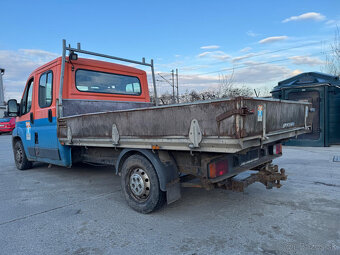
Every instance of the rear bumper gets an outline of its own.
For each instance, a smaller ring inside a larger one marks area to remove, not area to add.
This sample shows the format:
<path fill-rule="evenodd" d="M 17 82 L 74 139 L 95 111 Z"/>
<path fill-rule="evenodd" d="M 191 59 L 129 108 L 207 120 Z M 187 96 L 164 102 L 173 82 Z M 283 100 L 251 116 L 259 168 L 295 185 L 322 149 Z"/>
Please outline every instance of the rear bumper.
<path fill-rule="evenodd" d="M 257 167 L 265 164 L 272 161 L 272 160 L 281 156 L 283 155 L 281 154 L 277 155 L 267 155 L 262 157 L 258 159 L 248 163 L 241 166 L 237 166 L 232 168 L 228 173 L 222 176 L 212 179 L 208 180 L 212 183 L 216 183 L 221 182 L 229 178 L 239 174 L 245 171 L 253 169 Z"/>

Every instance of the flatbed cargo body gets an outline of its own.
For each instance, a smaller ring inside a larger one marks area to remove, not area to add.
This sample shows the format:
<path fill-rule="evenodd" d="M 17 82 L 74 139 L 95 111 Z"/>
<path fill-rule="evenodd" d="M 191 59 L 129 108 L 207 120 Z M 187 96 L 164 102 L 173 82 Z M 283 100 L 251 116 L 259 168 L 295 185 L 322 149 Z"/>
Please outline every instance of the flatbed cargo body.
<path fill-rule="evenodd" d="M 121 148 L 128 148 L 151 149 L 154 145 L 163 150 L 176 150 L 227 153 L 235 153 L 248 148 L 290 138 L 305 132 L 308 128 L 308 103 L 280 100 L 238 97 L 240 98 L 218 100 L 165 106 L 151 107 L 74 115 L 58 119 L 58 139 L 67 145 L 116 147 Z M 196 131 L 197 145 L 194 141 L 195 132 L 193 126 L 198 128 Z M 81 103 L 74 101 L 74 105 Z M 192 124 L 194 120 L 196 124 Z"/>

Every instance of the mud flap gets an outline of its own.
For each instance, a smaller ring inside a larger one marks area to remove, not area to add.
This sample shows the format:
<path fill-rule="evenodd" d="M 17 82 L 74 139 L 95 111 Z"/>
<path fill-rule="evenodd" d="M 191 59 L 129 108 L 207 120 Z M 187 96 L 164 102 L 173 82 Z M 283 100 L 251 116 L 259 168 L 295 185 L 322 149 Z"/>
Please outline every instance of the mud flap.
<path fill-rule="evenodd" d="M 166 188 L 167 204 L 170 204 L 180 199 L 181 197 L 181 190 L 180 183 L 179 179 L 177 179 L 171 182 L 166 184 Z"/>

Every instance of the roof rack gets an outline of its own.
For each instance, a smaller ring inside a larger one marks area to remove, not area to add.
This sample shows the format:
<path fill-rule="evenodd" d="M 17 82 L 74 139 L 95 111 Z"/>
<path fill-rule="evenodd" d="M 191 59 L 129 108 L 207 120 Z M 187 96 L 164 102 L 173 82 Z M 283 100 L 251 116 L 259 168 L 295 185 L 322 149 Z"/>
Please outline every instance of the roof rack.
<path fill-rule="evenodd" d="M 154 66 L 153 59 L 151 59 L 150 63 L 145 62 L 145 58 L 142 58 L 142 62 L 118 57 L 113 56 L 90 51 L 82 50 L 81 47 L 80 43 L 77 43 L 77 48 L 73 48 L 69 43 L 69 46 L 66 45 L 66 41 L 64 38 L 62 41 L 62 63 L 61 67 L 60 84 L 59 90 L 58 107 L 58 116 L 63 118 L 62 99 L 63 88 L 64 78 L 65 69 L 66 55 L 67 51 L 71 54 L 75 53 L 76 52 L 83 54 L 85 54 L 95 56 L 126 62 L 145 66 L 151 67 L 152 76 L 154 91 L 155 103 L 157 107 L 158 105 L 158 100 L 157 95 L 156 82 L 154 70 Z"/>

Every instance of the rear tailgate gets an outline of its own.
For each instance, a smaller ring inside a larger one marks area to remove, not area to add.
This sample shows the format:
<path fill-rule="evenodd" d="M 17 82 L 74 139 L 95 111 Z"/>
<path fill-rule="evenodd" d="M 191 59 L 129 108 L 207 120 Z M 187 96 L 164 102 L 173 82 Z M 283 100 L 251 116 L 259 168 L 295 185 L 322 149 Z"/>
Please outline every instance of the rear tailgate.
<path fill-rule="evenodd" d="M 303 127 L 306 128 L 311 124 L 308 114 L 310 104 L 307 102 L 300 102 L 284 100 L 279 100 L 248 98 L 243 98 L 243 107 L 246 107 L 254 112 L 254 114 L 245 116 L 240 123 L 243 127 L 243 132 L 241 132 L 241 137 L 260 135 L 265 135 L 271 133 L 285 132 L 285 131 Z"/>

